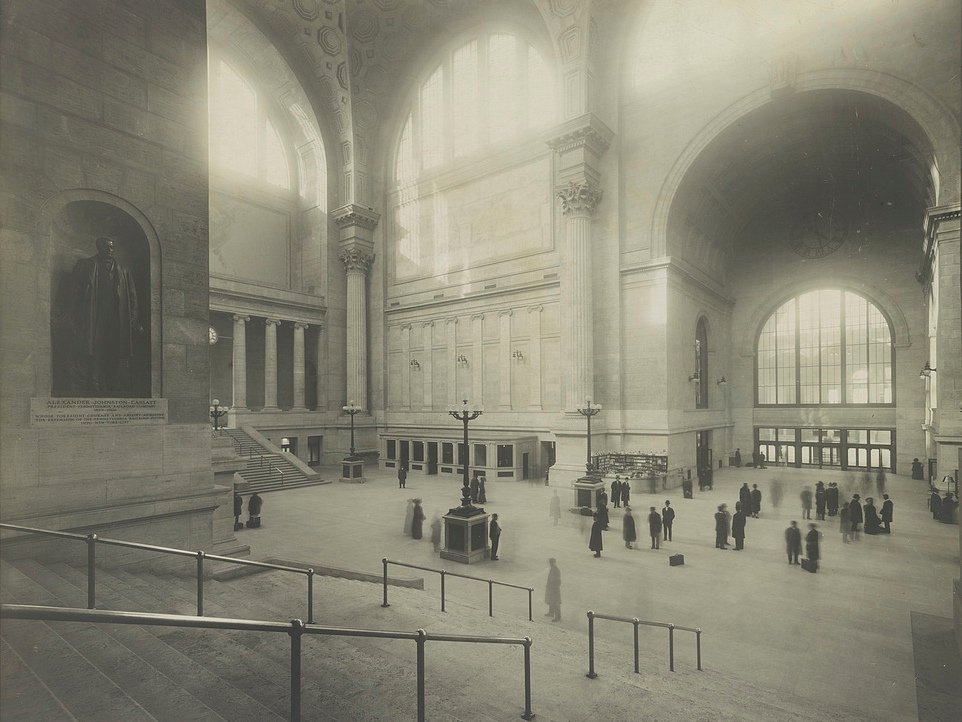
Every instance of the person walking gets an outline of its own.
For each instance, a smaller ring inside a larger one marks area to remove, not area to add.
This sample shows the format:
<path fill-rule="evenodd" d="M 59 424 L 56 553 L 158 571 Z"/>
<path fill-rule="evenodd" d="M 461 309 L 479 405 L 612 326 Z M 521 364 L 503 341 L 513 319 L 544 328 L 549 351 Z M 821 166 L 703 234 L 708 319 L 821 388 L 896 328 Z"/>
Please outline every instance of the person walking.
<path fill-rule="evenodd" d="M 839 509 L 839 489 L 836 482 L 831 482 L 826 492 L 826 505 L 829 516 L 837 516 Z"/>
<path fill-rule="evenodd" d="M 437 553 L 440 551 L 441 533 L 442 524 L 439 515 L 436 513 L 433 518 L 430 526 L 431 530 L 431 540 L 434 552 Z"/>
<path fill-rule="evenodd" d="M 602 523 L 598 511 L 593 514 L 594 520 L 591 527 L 589 542 L 589 550 L 594 552 L 594 558 L 600 558 L 603 549 L 602 534 Z"/>
<path fill-rule="evenodd" d="M 876 489 L 877 495 L 881 496 L 884 495 L 886 488 L 886 475 L 883 469 L 880 467 L 877 472 L 875 478 Z"/>
<path fill-rule="evenodd" d="M 717 507 L 717 511 L 714 516 L 715 520 L 715 524 L 716 540 L 715 547 L 719 549 L 728 549 L 729 522 L 726 505 L 722 504 Z"/>
<path fill-rule="evenodd" d="M 491 520 L 489 526 L 489 536 L 491 544 L 490 559 L 493 560 L 499 560 L 498 551 L 501 533 L 501 528 L 498 522 L 498 514 L 496 513 L 491 515 Z"/>
<path fill-rule="evenodd" d="M 809 531 L 806 536 L 806 556 L 810 563 L 810 570 L 813 574 L 817 571 L 820 555 L 819 534 L 815 523 L 809 523 Z"/>
<path fill-rule="evenodd" d="M 893 513 L 894 505 L 888 494 L 883 494 L 883 499 L 884 499 L 881 511 L 881 520 L 884 525 L 883 533 L 890 534 L 891 530 L 890 525 L 893 519 Z"/>
<path fill-rule="evenodd" d="M 544 616 L 551 617 L 551 621 L 556 622 L 561 621 L 561 574 L 554 557 L 549 559 L 549 569 L 546 583 L 545 596 L 545 602 L 548 608 L 548 612 Z"/>
<path fill-rule="evenodd" d="M 849 504 L 849 517 L 851 525 L 852 539 L 856 542 L 860 537 L 860 531 L 859 526 L 863 521 L 863 512 L 859 494 L 854 494 Z"/>
<path fill-rule="evenodd" d="M 404 524 L 402 530 L 405 535 L 410 535 L 412 529 L 414 514 L 414 498 L 408 499 L 408 500 Z"/>
<path fill-rule="evenodd" d="M 924 480 L 924 472 L 923 465 L 917 457 L 913 459 L 911 467 L 911 478 L 914 480 Z"/>
<path fill-rule="evenodd" d="M 750 514 L 752 507 L 752 501 L 751 490 L 750 490 L 747 482 L 745 482 L 739 490 L 739 502 L 743 510 Z"/>
<path fill-rule="evenodd" d="M 666 541 L 672 541 L 672 526 L 675 515 L 675 511 L 670 505 L 670 500 L 665 500 L 665 506 L 662 511 L 662 519 L 664 531 L 664 537 Z"/>
<path fill-rule="evenodd" d="M 822 481 L 818 481 L 816 484 L 815 495 L 816 517 L 819 520 L 825 520 L 826 500 L 826 491 Z"/>
<path fill-rule="evenodd" d="M 549 508 L 549 515 L 553 522 L 553 526 L 557 526 L 561 516 L 560 498 L 557 491 L 554 491 L 553 495 L 550 501 Z"/>
<path fill-rule="evenodd" d="M 398 470 L 397 475 L 400 489 L 406 488 L 407 469 L 405 464 L 401 464 Z"/>
<path fill-rule="evenodd" d="M 743 550 L 744 546 L 746 519 L 746 515 L 743 509 L 741 502 L 737 502 L 735 508 L 735 512 L 732 518 L 731 531 L 732 535 L 735 540 L 735 550 Z"/>
<path fill-rule="evenodd" d="M 614 508 L 619 508 L 621 505 L 621 495 L 622 483 L 620 479 L 620 476 L 616 475 L 616 479 L 611 482 L 611 499 Z"/>
<path fill-rule="evenodd" d="M 811 519 L 811 511 L 813 494 L 810 488 L 806 487 L 800 492 L 800 497 L 803 515 L 803 519 Z"/>
<path fill-rule="evenodd" d="M 762 494 L 757 484 L 754 484 L 751 493 L 751 504 L 750 511 L 753 518 L 759 518 Z"/>
<path fill-rule="evenodd" d="M 773 508 L 779 508 L 783 492 L 782 482 L 778 478 L 771 481 L 770 490 L 770 497 Z"/>
<path fill-rule="evenodd" d="M 839 515 L 840 530 L 843 539 L 843 543 L 850 543 L 852 535 L 849 506 L 846 504 L 840 508 Z"/>
<path fill-rule="evenodd" d="M 648 520 L 651 539 L 651 549 L 660 549 L 660 540 L 662 529 L 662 519 L 655 506 L 651 506 Z"/>
<path fill-rule="evenodd" d="M 414 499 L 414 505 L 412 517 L 411 534 L 411 538 L 419 540 L 422 538 L 423 528 L 423 522 L 425 517 L 421 503 L 421 499 Z"/>
<path fill-rule="evenodd" d="M 623 520 L 623 540 L 624 538 L 626 548 L 633 549 L 632 545 L 636 540 L 636 527 L 634 518 L 630 508 L 626 505 Z"/>
<path fill-rule="evenodd" d="M 789 565 L 799 565 L 799 557 L 801 550 L 801 530 L 798 528 L 797 521 L 793 520 L 785 532 L 786 547 Z"/>

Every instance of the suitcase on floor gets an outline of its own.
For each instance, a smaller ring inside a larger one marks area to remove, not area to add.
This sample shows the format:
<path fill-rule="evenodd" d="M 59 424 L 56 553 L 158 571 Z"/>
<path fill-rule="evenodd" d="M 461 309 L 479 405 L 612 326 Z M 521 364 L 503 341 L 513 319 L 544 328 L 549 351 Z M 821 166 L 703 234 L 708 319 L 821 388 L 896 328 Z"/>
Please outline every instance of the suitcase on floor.
<path fill-rule="evenodd" d="M 679 566 L 684 564 L 684 554 L 674 554 L 669 556 L 669 562 L 670 566 Z"/>
<path fill-rule="evenodd" d="M 817 569 L 817 562 L 806 558 L 801 560 L 801 566 L 803 570 L 811 573 L 815 573 Z"/>

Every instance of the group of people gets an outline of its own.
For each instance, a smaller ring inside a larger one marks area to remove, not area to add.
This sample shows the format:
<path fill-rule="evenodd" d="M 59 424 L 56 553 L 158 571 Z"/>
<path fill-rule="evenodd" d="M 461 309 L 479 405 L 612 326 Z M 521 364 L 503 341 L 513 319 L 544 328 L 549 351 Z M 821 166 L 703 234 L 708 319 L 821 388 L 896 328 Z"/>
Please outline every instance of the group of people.
<path fill-rule="evenodd" d="M 881 512 L 876 508 L 874 498 L 867 497 L 863 506 L 859 493 L 852 496 L 851 501 L 843 505 L 839 511 L 840 523 L 840 530 L 844 542 L 857 541 L 862 530 L 869 535 L 890 534 L 894 510 L 894 504 L 888 494 L 883 494 L 883 500 Z M 859 525 L 863 525 L 863 529 L 859 529 Z"/>
<path fill-rule="evenodd" d="M 630 496 L 630 479 L 622 480 L 619 474 L 615 478 L 611 483 L 611 497 L 612 503 L 615 508 L 620 508 L 623 504 L 626 508 L 629 504 Z"/>
<path fill-rule="evenodd" d="M 951 491 L 946 491 L 941 497 L 938 489 L 933 486 L 931 490 L 929 504 L 929 509 L 934 519 L 943 523 L 952 524 L 957 523 L 957 517 L 956 513 L 959 503 Z"/>
<path fill-rule="evenodd" d="M 255 491 L 248 500 L 248 515 L 247 528 L 256 528 L 260 527 L 260 518 L 263 502 L 262 497 Z M 235 531 L 245 528 L 243 524 L 239 521 L 243 510 L 243 497 L 235 491 L 233 501 L 233 510 L 235 519 L 234 526 Z"/>
<path fill-rule="evenodd" d="M 665 541 L 671 541 L 672 535 L 672 527 L 675 516 L 675 510 L 671 507 L 670 500 L 665 500 L 665 505 L 660 514 L 655 506 L 651 506 L 647 519 L 651 544 L 651 549 L 659 549 L 663 537 Z M 608 530 L 608 517 L 607 508 L 601 504 L 601 497 L 607 495 L 601 492 L 597 511 L 593 513 L 593 521 L 589 538 L 589 550 L 594 552 L 594 558 L 600 558 L 603 550 L 603 543 L 602 532 Z M 626 548 L 633 549 L 633 545 L 637 540 L 637 536 L 635 520 L 631 507 L 625 504 L 625 511 L 622 524 L 622 536 Z"/>

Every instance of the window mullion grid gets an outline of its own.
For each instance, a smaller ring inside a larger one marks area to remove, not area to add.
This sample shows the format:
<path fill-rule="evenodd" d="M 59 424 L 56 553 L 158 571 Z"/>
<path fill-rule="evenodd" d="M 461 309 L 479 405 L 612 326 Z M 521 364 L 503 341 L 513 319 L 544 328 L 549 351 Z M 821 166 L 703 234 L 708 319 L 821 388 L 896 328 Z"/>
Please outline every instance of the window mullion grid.
<path fill-rule="evenodd" d="M 453 73 L 453 51 L 449 51 L 442 64 L 441 104 L 442 108 L 441 118 L 442 126 L 441 132 L 442 140 L 441 157 L 442 155 L 442 165 L 448 165 L 454 158 L 454 99 L 453 86 L 454 82 Z"/>
<path fill-rule="evenodd" d="M 519 137 L 523 137 L 526 131 L 530 128 L 531 122 L 529 115 L 529 104 L 528 99 L 530 95 L 528 84 L 529 75 L 528 68 L 528 60 L 529 44 L 518 38 L 515 45 L 516 61 L 515 67 L 518 68 L 518 81 L 516 89 L 519 103 L 523 108 L 519 108 L 519 115 L 523 117 L 523 121 L 519 130 Z"/>
<path fill-rule="evenodd" d="M 847 404 L 849 395 L 848 390 L 847 364 L 848 349 L 846 328 L 847 326 L 847 319 L 846 315 L 847 301 L 846 294 L 843 290 L 841 293 L 840 306 L 840 378 L 841 404 Z"/>
<path fill-rule="evenodd" d="M 794 298 L 795 312 L 794 317 L 795 347 L 795 395 L 794 404 L 798 405 L 801 401 L 801 355 L 800 346 L 801 342 L 800 335 L 800 310 L 799 297 Z"/>

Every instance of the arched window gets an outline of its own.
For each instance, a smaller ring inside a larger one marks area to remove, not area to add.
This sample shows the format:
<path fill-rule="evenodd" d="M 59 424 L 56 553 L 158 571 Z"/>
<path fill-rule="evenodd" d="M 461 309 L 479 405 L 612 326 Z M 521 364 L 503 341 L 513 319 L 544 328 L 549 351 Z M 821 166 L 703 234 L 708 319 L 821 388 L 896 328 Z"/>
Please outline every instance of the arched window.
<path fill-rule="evenodd" d="M 696 408 L 708 408 L 708 362 L 707 323 L 705 317 L 700 317 L 697 324 L 694 347 L 695 351 L 695 376 L 693 380 L 695 384 L 695 402 Z"/>
<path fill-rule="evenodd" d="M 523 140 L 528 133 L 548 127 L 554 120 L 554 93 L 550 68 L 535 47 L 513 34 L 499 32 L 483 34 L 455 48 L 429 73 L 419 87 L 413 106 L 402 130 L 395 166 L 396 180 L 400 186 L 415 182 L 422 172 L 433 170 L 454 162 L 468 160 L 473 154 Z"/>
<path fill-rule="evenodd" d="M 874 304 L 858 294 L 837 289 L 821 289 L 802 294 L 785 302 L 767 319 L 760 332 L 756 348 L 756 388 L 758 405 L 784 405 L 893 404 L 891 329 L 887 320 Z"/>

